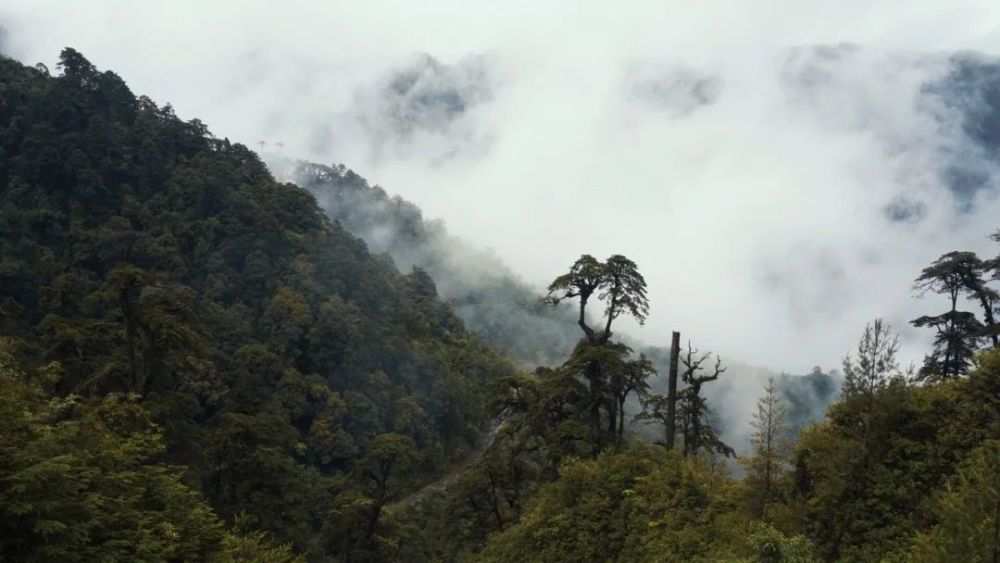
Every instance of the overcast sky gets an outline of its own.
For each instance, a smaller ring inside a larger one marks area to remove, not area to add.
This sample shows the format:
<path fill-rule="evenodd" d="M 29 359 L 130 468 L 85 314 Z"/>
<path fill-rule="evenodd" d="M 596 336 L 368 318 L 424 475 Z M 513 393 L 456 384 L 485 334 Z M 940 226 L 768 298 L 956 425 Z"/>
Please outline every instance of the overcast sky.
<path fill-rule="evenodd" d="M 582 254 L 626 254 L 637 262 L 649 283 L 653 311 L 646 327 L 629 330 L 647 342 L 667 344 L 671 328 L 728 357 L 792 372 L 806 372 L 815 364 L 834 368 L 870 318 L 885 317 L 903 332 L 905 357 L 922 358 L 930 335 L 907 328 L 907 321 L 942 305 L 914 299 L 909 286 L 922 267 L 946 251 L 961 248 L 996 254 L 986 235 L 1000 226 L 1000 210 L 991 178 L 970 196 L 957 199 L 942 173 L 961 159 L 990 172 L 960 133 L 956 114 L 926 92 L 949 72 L 948 56 L 959 50 L 1000 54 L 1000 7 L 994 1 L 684 2 L 350 2 L 0 1 L 0 51 L 26 62 L 53 65 L 62 46 L 74 46 L 99 67 L 120 73 L 136 93 L 172 103 L 181 117 L 203 119 L 215 134 L 256 146 L 261 139 L 287 156 L 345 165 L 423 207 L 426 217 L 443 219 L 451 232 L 495 252 L 539 289 Z"/>

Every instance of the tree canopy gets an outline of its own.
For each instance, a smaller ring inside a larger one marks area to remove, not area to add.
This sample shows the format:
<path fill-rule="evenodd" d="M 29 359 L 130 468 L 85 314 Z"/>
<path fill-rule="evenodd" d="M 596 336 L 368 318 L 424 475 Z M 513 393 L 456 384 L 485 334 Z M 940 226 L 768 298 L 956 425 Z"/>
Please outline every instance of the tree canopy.
<path fill-rule="evenodd" d="M 311 555 L 338 544 L 324 537 L 342 533 L 326 525 L 324 514 L 350 493 L 381 503 L 465 456 L 490 422 L 487 393 L 491 382 L 512 373 L 511 365 L 465 329 L 424 271 L 402 272 L 369 253 L 364 243 L 327 218 L 311 195 L 297 186 L 276 182 L 256 154 L 240 144 L 214 137 L 200 120 L 182 121 L 171 108 L 134 95 L 115 73 L 98 70 L 76 50 L 63 51 L 58 76 L 2 58 L 0 66 L 0 331 L 16 352 L 10 364 L 26 382 L 48 373 L 45 400 L 68 406 L 53 416 L 57 430 L 7 436 L 21 447 L 35 433 L 39 441 L 3 470 L 0 494 L 25 529 L 0 537 L 0 554 L 64 534 L 67 553 L 104 558 L 87 550 L 122 544 L 119 559 L 201 559 L 227 542 L 228 525 L 240 518 L 244 548 L 262 531 Z M 417 452 L 406 472 L 391 472 L 392 487 L 371 487 L 363 470 L 390 436 L 399 436 Z M 113 526 L 111 503 L 126 502 L 113 485 L 145 480 L 164 489 L 146 495 L 173 499 L 157 512 L 144 507 L 155 501 L 129 497 L 136 525 Z M 13 500 L 22 487 L 11 478 L 50 482 L 62 505 Z M 147 425 L 146 431 L 105 428 L 99 414 L 122 410 Z M 166 544 L 177 533 L 190 544 Z M 371 545 L 350 548 L 375 553 Z"/>

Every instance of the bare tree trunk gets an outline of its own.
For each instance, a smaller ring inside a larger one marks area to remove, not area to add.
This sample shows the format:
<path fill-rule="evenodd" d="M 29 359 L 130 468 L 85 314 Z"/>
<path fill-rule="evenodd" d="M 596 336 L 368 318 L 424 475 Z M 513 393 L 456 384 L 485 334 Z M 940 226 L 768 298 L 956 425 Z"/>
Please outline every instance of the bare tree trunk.
<path fill-rule="evenodd" d="M 673 449 L 675 444 L 676 428 L 676 416 L 677 386 L 679 355 L 680 332 L 674 331 L 672 337 L 670 363 L 668 381 L 668 394 L 666 436 L 666 445 L 667 449 Z"/>

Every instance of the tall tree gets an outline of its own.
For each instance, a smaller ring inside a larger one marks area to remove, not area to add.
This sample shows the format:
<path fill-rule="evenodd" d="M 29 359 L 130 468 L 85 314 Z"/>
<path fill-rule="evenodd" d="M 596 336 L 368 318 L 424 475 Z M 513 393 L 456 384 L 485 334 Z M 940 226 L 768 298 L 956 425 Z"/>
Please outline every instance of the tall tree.
<path fill-rule="evenodd" d="M 751 421 L 752 433 L 750 439 L 752 450 L 751 456 L 742 461 L 747 473 L 747 479 L 751 489 L 750 507 L 753 514 L 758 517 L 764 515 L 767 505 L 777 500 L 777 484 L 787 468 L 791 448 L 790 431 L 785 419 L 788 411 L 779 394 L 772 375 L 764 386 L 764 395 L 757 400 L 757 409 Z"/>
<path fill-rule="evenodd" d="M 858 344 L 856 356 L 847 355 L 843 360 L 844 379 L 842 393 L 845 398 L 861 395 L 870 396 L 881 390 L 892 377 L 903 377 L 904 373 L 900 369 L 896 356 L 899 348 L 899 339 L 889 324 L 880 319 L 876 319 L 871 323 L 867 323 Z"/>
<path fill-rule="evenodd" d="M 613 255 L 606 260 L 604 267 L 604 281 L 601 287 L 600 299 L 606 301 L 605 317 L 606 321 L 602 338 L 606 341 L 610 339 L 612 322 L 624 313 L 629 314 L 637 320 L 639 324 L 643 324 L 649 313 L 649 306 L 646 294 L 646 282 L 633 261 L 621 255 Z"/>
<path fill-rule="evenodd" d="M 554 305 L 568 299 L 579 299 L 578 324 L 586 337 L 576 348 L 566 366 L 583 375 L 589 386 L 589 425 L 594 438 L 601 442 L 601 407 L 607 411 L 609 435 L 620 434 L 622 416 L 618 404 L 619 392 L 630 393 L 639 388 L 624 383 L 630 375 L 646 377 L 650 370 L 643 368 L 644 364 L 634 364 L 628 370 L 620 345 L 610 341 L 613 322 L 624 314 L 630 315 L 641 324 L 646 320 L 649 310 L 645 281 L 634 262 L 621 255 L 612 255 L 603 263 L 588 255 L 583 255 L 573 264 L 568 272 L 556 278 L 549 286 L 546 301 Z M 588 323 L 586 308 L 594 294 L 605 305 L 603 329 L 596 329 Z"/>
<path fill-rule="evenodd" d="M 590 299 L 599 288 L 606 282 L 605 269 L 603 264 L 590 255 L 582 255 L 571 267 L 569 272 L 558 277 L 550 284 L 546 301 L 554 305 L 568 299 L 579 298 L 578 324 L 588 340 L 593 343 L 598 342 L 598 334 L 587 322 L 586 309 Z"/>
<path fill-rule="evenodd" d="M 569 272 L 558 277 L 548 287 L 547 303 L 556 304 L 566 299 L 579 298 L 578 324 L 590 342 L 601 344 L 608 342 L 612 334 L 612 323 L 623 314 L 630 314 L 642 325 L 648 315 L 649 307 L 646 291 L 646 282 L 633 261 L 621 255 L 612 255 L 603 263 L 588 255 L 582 255 L 571 267 Z M 586 308 L 595 291 L 599 300 L 605 302 L 605 323 L 602 331 L 596 330 L 587 323 Z"/>
<path fill-rule="evenodd" d="M 734 450 L 721 441 L 707 420 L 711 412 L 702 392 L 702 385 L 718 379 L 728 368 L 722 367 L 721 358 L 717 356 L 712 372 L 708 373 L 704 365 L 712 356 L 711 352 L 699 353 L 689 342 L 686 352 L 680 356 L 680 362 L 685 366 L 680 378 L 685 387 L 676 393 L 676 403 L 670 395 L 650 394 L 643 399 L 643 411 L 634 417 L 637 421 L 654 422 L 664 425 L 665 435 L 663 444 L 670 450 L 674 438 L 672 432 L 679 428 L 683 442 L 683 456 L 695 455 L 702 448 L 728 456 L 733 455 Z"/>
<path fill-rule="evenodd" d="M 926 357 L 924 365 L 920 372 L 921 378 L 953 378 L 967 373 L 973 363 L 974 355 L 985 328 L 972 313 L 958 310 L 958 299 L 964 294 L 983 295 L 990 311 L 993 293 L 987 293 L 985 285 L 981 283 L 982 263 L 974 253 L 954 251 L 943 255 L 921 272 L 914 284 L 914 288 L 922 296 L 929 292 L 945 295 L 949 300 L 950 308 L 947 312 L 934 316 L 922 316 L 910 322 L 916 327 L 933 327 L 937 332 L 934 351 Z"/>
<path fill-rule="evenodd" d="M 668 390 L 666 408 L 666 429 L 665 444 L 668 449 L 673 449 L 675 444 L 676 436 L 676 418 L 677 386 L 680 348 L 680 333 L 674 330 L 672 334 L 668 380 Z"/>
<path fill-rule="evenodd" d="M 612 415 L 618 415 L 609 417 L 609 431 L 617 433 L 619 441 L 623 439 L 625 420 L 625 406 L 629 395 L 634 393 L 641 399 L 646 395 L 649 388 L 648 378 L 656 373 L 652 363 L 643 354 L 638 359 L 624 361 L 619 369 L 611 372 L 609 379 L 609 385 L 615 400 Z"/>

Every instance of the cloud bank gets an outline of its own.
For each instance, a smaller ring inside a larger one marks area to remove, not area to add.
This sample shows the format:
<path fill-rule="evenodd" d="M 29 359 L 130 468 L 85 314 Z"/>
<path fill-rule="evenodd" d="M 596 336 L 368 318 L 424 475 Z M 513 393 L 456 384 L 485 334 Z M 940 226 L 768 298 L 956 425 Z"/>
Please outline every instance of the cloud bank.
<path fill-rule="evenodd" d="M 907 320 L 940 307 L 931 300 L 914 300 L 909 287 L 922 266 L 955 247 L 995 254 L 985 235 L 999 227 L 996 176 L 1000 128 L 992 125 L 1000 99 L 994 54 L 1000 51 L 1000 9 L 991 2 L 849 2 L 816 4 L 788 1 L 737 2 L 701 7 L 687 3 L 640 2 L 628 4 L 506 2 L 477 7 L 461 2 L 384 3 L 252 2 L 242 4 L 91 2 L 84 11 L 71 2 L 0 3 L 4 53 L 28 63 L 53 63 L 61 46 L 73 45 L 97 65 L 120 73 L 136 91 L 174 105 L 181 116 L 202 118 L 215 133 L 256 147 L 259 140 L 291 157 L 345 165 L 422 207 L 425 217 L 444 219 L 449 232 L 493 252 L 539 289 L 582 254 L 626 254 L 638 263 L 650 284 L 652 315 L 646 326 L 626 329 L 644 342 L 665 344 L 674 328 L 702 347 L 742 361 L 797 373 L 836 365 L 869 319 L 882 315 L 903 333 L 906 359 L 920 360 L 930 336 L 907 328 Z"/>

